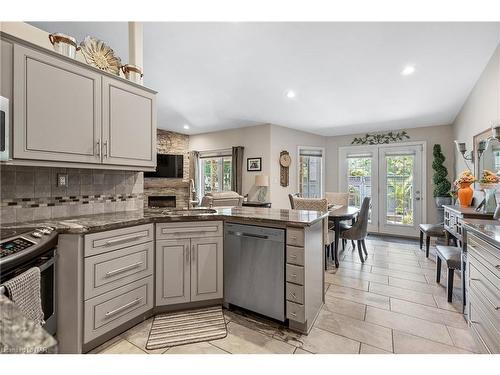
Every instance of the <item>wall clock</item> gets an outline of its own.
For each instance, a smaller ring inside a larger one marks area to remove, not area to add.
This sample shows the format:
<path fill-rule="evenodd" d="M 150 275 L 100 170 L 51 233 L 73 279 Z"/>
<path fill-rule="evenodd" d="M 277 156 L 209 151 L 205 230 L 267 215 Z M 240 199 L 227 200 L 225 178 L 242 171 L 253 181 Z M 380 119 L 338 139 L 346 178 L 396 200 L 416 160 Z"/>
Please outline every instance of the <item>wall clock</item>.
<path fill-rule="evenodd" d="M 289 184 L 289 169 L 291 162 L 291 158 L 287 150 L 280 152 L 280 156 L 279 160 L 280 164 L 280 185 L 286 188 Z"/>

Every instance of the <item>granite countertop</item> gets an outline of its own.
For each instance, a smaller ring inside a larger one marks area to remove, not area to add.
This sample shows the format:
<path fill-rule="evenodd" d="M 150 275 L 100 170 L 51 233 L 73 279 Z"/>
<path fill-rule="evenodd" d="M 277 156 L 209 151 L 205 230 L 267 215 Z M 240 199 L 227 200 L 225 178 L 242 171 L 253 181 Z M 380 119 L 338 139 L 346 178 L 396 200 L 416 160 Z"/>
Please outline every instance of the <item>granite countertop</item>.
<path fill-rule="evenodd" d="M 71 233 L 80 234 L 107 230 L 136 225 L 160 222 L 173 222 L 207 220 L 228 220 L 232 218 L 255 223 L 287 224 L 297 226 L 308 226 L 312 225 L 328 216 L 328 212 L 250 207 L 214 207 L 215 213 L 199 214 L 163 215 L 164 208 L 148 208 L 143 210 L 129 211 L 54 219 L 3 225 L 0 228 L 19 228 L 39 226 L 44 225 L 56 228 L 59 233 Z"/>
<path fill-rule="evenodd" d="M 57 353 L 57 341 L 41 327 L 21 313 L 12 302 L 6 297 L 0 294 L 0 353 L 7 354 L 12 354 Z"/>
<path fill-rule="evenodd" d="M 466 219 L 464 222 L 466 230 L 470 230 L 486 241 L 500 248 L 500 221 L 492 220 Z"/>

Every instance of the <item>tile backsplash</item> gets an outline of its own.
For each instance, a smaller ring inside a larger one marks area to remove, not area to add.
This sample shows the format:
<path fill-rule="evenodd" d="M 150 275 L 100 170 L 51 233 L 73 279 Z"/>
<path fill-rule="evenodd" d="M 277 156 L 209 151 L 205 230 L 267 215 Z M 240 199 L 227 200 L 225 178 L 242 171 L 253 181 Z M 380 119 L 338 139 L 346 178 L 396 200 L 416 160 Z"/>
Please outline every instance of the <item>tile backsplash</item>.
<path fill-rule="evenodd" d="M 1 224 L 83 215 L 142 209 L 143 205 L 143 172 L 88 169 L 13 166 L 1 165 L 0 170 L 0 220 Z M 68 174 L 67 186 L 57 186 L 57 174 Z"/>

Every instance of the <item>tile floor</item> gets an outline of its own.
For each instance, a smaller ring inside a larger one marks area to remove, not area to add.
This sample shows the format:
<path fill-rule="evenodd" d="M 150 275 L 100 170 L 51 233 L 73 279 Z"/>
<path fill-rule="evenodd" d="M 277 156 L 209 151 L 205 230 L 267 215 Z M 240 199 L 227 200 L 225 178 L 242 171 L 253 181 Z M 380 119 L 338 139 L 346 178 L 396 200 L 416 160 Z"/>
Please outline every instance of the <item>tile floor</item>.
<path fill-rule="evenodd" d="M 369 256 L 363 265 L 360 261 L 357 251 L 353 252 L 350 246 L 342 253 L 339 270 L 330 266 L 325 275 L 327 290 L 324 306 L 309 335 L 301 335 L 293 332 L 275 322 L 238 311 L 225 311 L 228 331 L 228 337 L 219 340 L 150 351 L 145 349 L 152 318 L 146 321 L 95 349 L 92 353 L 158 354 L 181 354 L 274 353 L 299 354 L 322 353 L 358 353 L 362 354 L 401 353 L 472 353 L 477 349 L 461 312 L 460 299 L 460 288 L 455 289 L 454 303 L 450 304 L 446 301 L 446 288 L 434 282 L 435 268 L 434 254 L 427 260 L 416 242 L 371 237 L 367 242 Z M 454 285 L 461 286 L 458 275 Z"/>

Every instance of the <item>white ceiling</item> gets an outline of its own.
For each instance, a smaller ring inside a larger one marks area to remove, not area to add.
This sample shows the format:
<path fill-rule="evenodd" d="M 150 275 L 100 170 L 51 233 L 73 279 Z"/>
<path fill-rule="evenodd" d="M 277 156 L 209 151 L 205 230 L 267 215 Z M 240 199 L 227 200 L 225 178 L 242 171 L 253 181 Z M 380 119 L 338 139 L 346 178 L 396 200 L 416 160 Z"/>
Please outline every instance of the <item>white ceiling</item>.
<path fill-rule="evenodd" d="M 500 23 L 206 23 L 155 23 L 144 23 L 144 83 L 158 92 L 158 127 L 192 134 L 264 123 L 272 123 L 323 135 L 353 134 L 361 132 L 447 124 L 452 122 L 500 41 Z M 68 22 L 30 22 L 36 26 L 51 32 L 63 32 L 75 36 L 79 41 L 89 34 L 108 42 L 125 64 L 128 58 L 128 31 L 126 23 Z M 401 76 L 400 71 L 408 64 L 413 64 L 417 70 L 412 76 Z M 296 92 L 296 98 L 288 99 L 285 94 L 290 88 Z M 185 123 L 190 125 L 190 131 L 182 130 Z"/>

